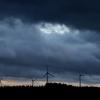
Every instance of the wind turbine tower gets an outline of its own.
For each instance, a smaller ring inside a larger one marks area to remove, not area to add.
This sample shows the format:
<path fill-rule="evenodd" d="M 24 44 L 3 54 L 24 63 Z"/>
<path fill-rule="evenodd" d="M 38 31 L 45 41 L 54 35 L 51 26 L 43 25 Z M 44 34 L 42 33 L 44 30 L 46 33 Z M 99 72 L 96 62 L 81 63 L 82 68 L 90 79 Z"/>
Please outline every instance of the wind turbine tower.
<path fill-rule="evenodd" d="M 85 75 L 79 74 L 79 87 L 82 87 L 82 76 L 83 76 Z"/>

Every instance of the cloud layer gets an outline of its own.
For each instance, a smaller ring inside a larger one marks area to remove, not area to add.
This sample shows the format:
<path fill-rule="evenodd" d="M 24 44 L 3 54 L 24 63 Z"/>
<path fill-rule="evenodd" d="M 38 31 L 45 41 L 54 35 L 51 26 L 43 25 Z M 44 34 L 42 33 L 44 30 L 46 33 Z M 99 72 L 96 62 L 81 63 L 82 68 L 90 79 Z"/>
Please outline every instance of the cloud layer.
<path fill-rule="evenodd" d="M 55 76 L 61 78 L 65 79 L 68 73 L 75 74 L 81 73 L 85 74 L 94 75 L 100 75 L 100 66 L 99 68 L 100 62 L 100 48 L 99 44 L 100 42 L 99 40 L 100 36 L 97 32 L 88 30 L 82 30 L 71 27 L 64 24 L 56 23 L 41 22 L 37 23 L 28 23 L 24 22 L 20 19 L 13 18 L 1 20 L 0 23 L 0 75 L 6 76 L 6 75 L 25 77 L 41 77 L 45 72 L 46 66 L 48 66 L 51 72 L 56 74 L 58 76 Z M 60 32 L 64 32 L 62 34 L 57 31 L 56 32 L 57 28 Z M 62 31 L 63 27 L 67 31 L 63 31 L 63 29 Z M 49 30 L 49 34 L 45 33 Z M 50 25 L 49 26 L 49 27 L 46 26 Z M 70 75 L 69 80 L 71 76 Z"/>
<path fill-rule="evenodd" d="M 38 77 L 40 78 L 45 72 L 46 66 L 49 66 L 49 70 L 56 75 L 55 79 L 64 79 L 64 78 L 71 81 L 70 79 L 78 80 L 78 77 L 77 77 L 79 73 L 88 74 L 88 75 L 84 77 L 86 82 L 91 81 L 96 81 L 94 82 L 100 81 L 99 77 L 100 73 L 99 71 L 100 69 L 99 64 L 100 66 L 100 24 L 100 5 L 99 7 L 100 1 L 98 0 L 80 0 L 40 0 L 0 0 L 0 76 L 4 76 L 29 77 Z"/>
<path fill-rule="evenodd" d="M 75 28 L 86 29 L 90 29 L 98 31 L 100 31 L 100 24 L 99 26 L 100 20 L 100 5 L 99 7 L 100 1 L 98 0 L 79 0 L 46 0 L 41 0 L 43 1 L 37 0 L 0 0 L 0 19 L 6 18 L 9 17 L 15 17 L 23 19 L 24 21 L 37 22 L 41 21 L 52 22 L 59 22 L 71 25 L 77 27 Z"/>

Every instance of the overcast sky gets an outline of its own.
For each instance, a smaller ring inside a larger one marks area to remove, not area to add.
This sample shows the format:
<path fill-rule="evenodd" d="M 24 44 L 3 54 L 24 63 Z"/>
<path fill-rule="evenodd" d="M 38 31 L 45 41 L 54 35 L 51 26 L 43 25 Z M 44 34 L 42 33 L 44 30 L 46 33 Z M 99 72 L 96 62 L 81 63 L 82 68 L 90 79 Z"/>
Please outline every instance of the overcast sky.
<path fill-rule="evenodd" d="M 25 77 L 39 77 L 45 73 L 46 67 L 47 66 L 48 66 L 51 73 L 55 74 L 57 79 L 69 79 L 73 77 L 72 74 L 76 74 L 81 73 L 85 74 L 92 75 L 91 77 L 95 78 L 95 82 L 100 80 L 98 77 L 100 74 L 100 5 L 99 7 L 100 2 L 97 0 L 61 0 L 0 0 L 0 75 L 7 75 Z M 88 79 L 87 77 L 86 80 Z"/>

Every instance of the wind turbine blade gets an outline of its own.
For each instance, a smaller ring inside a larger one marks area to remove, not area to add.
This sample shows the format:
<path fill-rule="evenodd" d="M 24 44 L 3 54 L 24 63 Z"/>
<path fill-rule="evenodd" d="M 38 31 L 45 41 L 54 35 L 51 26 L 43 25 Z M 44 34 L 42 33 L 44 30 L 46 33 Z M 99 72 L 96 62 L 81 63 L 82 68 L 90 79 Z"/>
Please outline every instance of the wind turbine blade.
<path fill-rule="evenodd" d="M 48 73 L 50 76 L 55 77 L 53 74 L 49 73 Z"/>

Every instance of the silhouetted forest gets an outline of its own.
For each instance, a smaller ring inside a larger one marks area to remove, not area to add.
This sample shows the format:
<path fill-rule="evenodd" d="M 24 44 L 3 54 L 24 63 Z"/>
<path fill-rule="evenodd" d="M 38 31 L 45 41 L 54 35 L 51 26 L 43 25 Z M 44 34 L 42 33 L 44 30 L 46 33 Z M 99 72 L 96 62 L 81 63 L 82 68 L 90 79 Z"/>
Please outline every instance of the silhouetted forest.
<path fill-rule="evenodd" d="M 0 95 L 4 97 L 6 97 L 7 94 L 9 98 L 10 97 L 13 97 L 11 96 L 18 97 L 24 97 L 22 98 L 31 97 L 36 98 L 40 97 L 45 98 L 43 97 L 47 98 L 45 97 L 52 98 L 52 100 L 54 96 L 59 97 L 73 98 L 73 97 L 77 98 L 76 97 L 78 98 L 83 97 L 88 97 L 90 98 L 100 96 L 100 88 L 94 87 L 75 87 L 70 85 L 62 84 L 53 83 L 49 83 L 44 86 L 36 87 L 31 86 L 27 86 L 11 87 L 0 87 Z"/>

